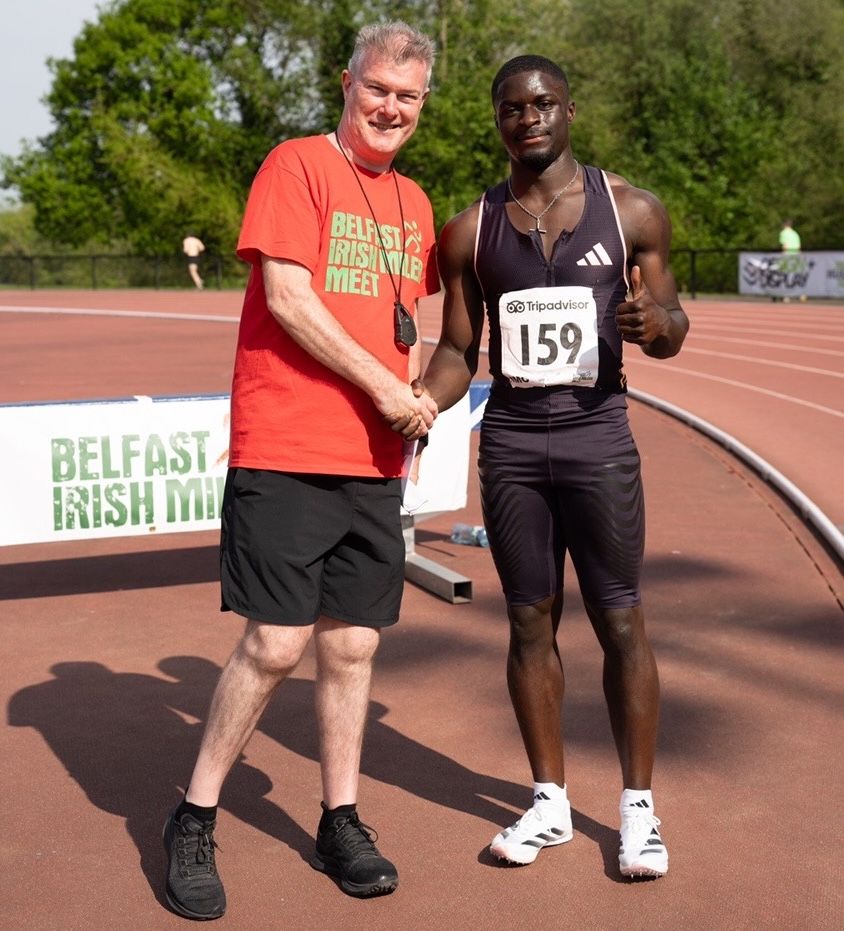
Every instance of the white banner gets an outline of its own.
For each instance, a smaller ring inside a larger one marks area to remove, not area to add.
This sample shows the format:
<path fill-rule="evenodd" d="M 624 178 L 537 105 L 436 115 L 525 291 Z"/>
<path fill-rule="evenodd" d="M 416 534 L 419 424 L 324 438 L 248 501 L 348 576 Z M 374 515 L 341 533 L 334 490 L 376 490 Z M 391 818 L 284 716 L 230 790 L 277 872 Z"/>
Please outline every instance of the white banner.
<path fill-rule="evenodd" d="M 228 457 L 229 429 L 229 396 L 209 397 L 165 399 L 140 398 L 118 401 L 0 406 L 0 545 L 218 529 Z M 424 503 L 416 514 L 429 514 L 462 508 L 466 505 L 470 430 L 469 395 L 439 417 L 422 461 L 419 486 Z"/>
<path fill-rule="evenodd" d="M 810 297 L 844 298 L 844 252 L 815 252 L 785 253 L 741 252 L 739 256 L 739 293 L 791 298 Z"/>
<path fill-rule="evenodd" d="M 166 399 L 137 398 L 132 400 L 0 407 L 0 435 L 3 451 L 0 467 L 0 545 L 210 529 L 218 527 L 228 455 L 229 431 L 229 397 Z"/>
<path fill-rule="evenodd" d="M 468 392 L 459 402 L 447 410 L 439 414 L 429 434 L 429 442 L 421 457 L 418 481 L 410 494 L 405 493 L 405 513 L 411 513 L 417 521 L 445 511 L 462 509 L 467 503 L 467 493 L 471 426 L 470 403 L 470 393 Z"/>

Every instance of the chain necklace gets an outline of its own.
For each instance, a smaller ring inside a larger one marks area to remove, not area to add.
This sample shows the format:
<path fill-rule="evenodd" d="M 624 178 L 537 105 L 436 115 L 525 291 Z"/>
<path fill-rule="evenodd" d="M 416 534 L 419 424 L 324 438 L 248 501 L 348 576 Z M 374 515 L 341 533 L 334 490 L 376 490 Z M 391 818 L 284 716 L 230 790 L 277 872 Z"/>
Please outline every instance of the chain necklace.
<path fill-rule="evenodd" d="M 562 195 L 575 181 L 579 172 L 579 163 L 575 159 L 575 170 L 574 174 L 570 180 L 551 200 L 539 214 L 535 214 L 524 205 L 515 195 L 512 188 L 510 177 L 507 180 L 507 188 L 514 202 L 527 214 L 535 220 L 536 224 L 535 230 L 542 235 L 548 232 L 540 226 L 540 222 L 542 218 L 553 206 Z"/>
<path fill-rule="evenodd" d="M 390 169 L 395 185 L 402 227 L 403 244 L 398 273 L 398 286 L 394 278 L 381 230 L 370 201 L 360 178 L 339 137 L 339 132 L 335 132 L 338 147 L 353 173 L 372 217 L 377 232 L 385 267 L 388 273 L 395 295 L 394 308 L 394 341 L 398 344 L 408 347 L 415 345 L 418 337 L 413 317 L 401 300 L 401 291 L 403 280 L 403 267 L 406 255 L 407 237 L 400 191 L 395 171 L 391 165 Z"/>

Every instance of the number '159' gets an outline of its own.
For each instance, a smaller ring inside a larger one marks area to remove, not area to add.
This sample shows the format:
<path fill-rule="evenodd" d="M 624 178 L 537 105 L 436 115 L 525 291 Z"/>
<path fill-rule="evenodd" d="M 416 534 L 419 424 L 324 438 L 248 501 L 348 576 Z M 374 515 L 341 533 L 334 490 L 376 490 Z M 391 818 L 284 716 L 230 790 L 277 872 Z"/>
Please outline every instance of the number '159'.
<path fill-rule="evenodd" d="M 537 351 L 541 345 L 547 349 L 547 354 L 543 356 L 537 355 L 536 364 L 541 365 L 552 365 L 557 359 L 559 354 L 558 341 L 553 337 L 557 328 L 557 323 L 542 323 L 539 327 L 536 343 Z M 561 325 L 559 336 L 559 346 L 570 351 L 566 363 L 570 365 L 575 361 L 582 342 L 582 331 L 575 323 L 566 323 Z M 526 323 L 520 326 L 522 365 L 527 366 L 531 365 L 531 351 L 530 328 Z"/>

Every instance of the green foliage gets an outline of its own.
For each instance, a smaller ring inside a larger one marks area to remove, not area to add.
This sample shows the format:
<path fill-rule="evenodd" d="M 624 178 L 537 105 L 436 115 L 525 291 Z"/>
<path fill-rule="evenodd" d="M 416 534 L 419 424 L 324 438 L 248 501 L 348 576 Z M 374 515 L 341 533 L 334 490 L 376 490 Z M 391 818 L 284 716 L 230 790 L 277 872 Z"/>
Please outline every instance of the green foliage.
<path fill-rule="evenodd" d="M 432 93 L 422 113 L 419 130 L 399 157 L 399 167 L 418 180 L 432 201 L 438 226 L 476 200 L 485 188 L 507 176 L 507 159 L 495 128 L 490 93 L 492 79 L 501 65 L 515 55 L 532 52 L 545 53 L 543 27 L 550 17 L 561 20 L 560 4 L 547 0 L 526 0 L 518 6 L 498 0 L 442 0 L 434 6 L 422 5 L 420 16 L 410 19 L 438 41 L 438 55 L 432 82 Z"/>
<path fill-rule="evenodd" d="M 526 0 L 518 5 L 504 0 L 365 0 L 113 0 L 77 38 L 72 59 L 52 62 L 53 84 L 47 99 L 56 129 L 1 166 L 4 181 L 33 209 L 36 235 L 67 246 L 121 241 L 137 252 L 173 253 L 187 228 L 201 236 L 212 252 L 231 254 L 250 181 L 268 150 L 283 138 L 332 130 L 343 106 L 339 80 L 361 23 L 398 16 L 427 31 L 438 43 L 438 62 L 418 132 L 400 156 L 399 167 L 418 180 L 433 200 L 438 226 L 504 176 L 508 167 L 494 124 L 488 89 L 495 70 L 511 56 L 531 52 L 548 55 L 567 69 L 578 111 L 572 134 L 575 155 L 654 191 L 667 204 L 674 223 L 676 247 L 772 246 L 782 218 L 790 214 L 809 249 L 844 243 L 844 172 L 840 171 L 844 149 L 844 7 L 838 0 L 709 0 Z"/>
<path fill-rule="evenodd" d="M 34 208 L 30 205 L 23 205 L 16 207 L 11 204 L 0 209 L 0 255 L 26 255 L 31 254 L 37 250 L 41 244 L 34 228 Z"/>

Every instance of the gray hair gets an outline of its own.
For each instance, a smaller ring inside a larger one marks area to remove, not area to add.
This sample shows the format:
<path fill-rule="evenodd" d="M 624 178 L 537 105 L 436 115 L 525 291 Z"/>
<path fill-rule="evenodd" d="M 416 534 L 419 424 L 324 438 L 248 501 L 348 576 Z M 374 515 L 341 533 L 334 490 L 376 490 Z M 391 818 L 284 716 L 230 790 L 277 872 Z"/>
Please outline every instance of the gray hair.
<path fill-rule="evenodd" d="M 430 82 L 435 56 L 435 47 L 433 41 L 426 35 L 416 30 L 403 21 L 396 20 L 390 22 L 365 26 L 361 28 L 357 35 L 353 53 L 348 64 L 348 70 L 357 77 L 365 59 L 370 53 L 379 58 L 398 64 L 403 64 L 409 61 L 419 61 L 425 64 L 427 70 L 426 89 Z"/>

